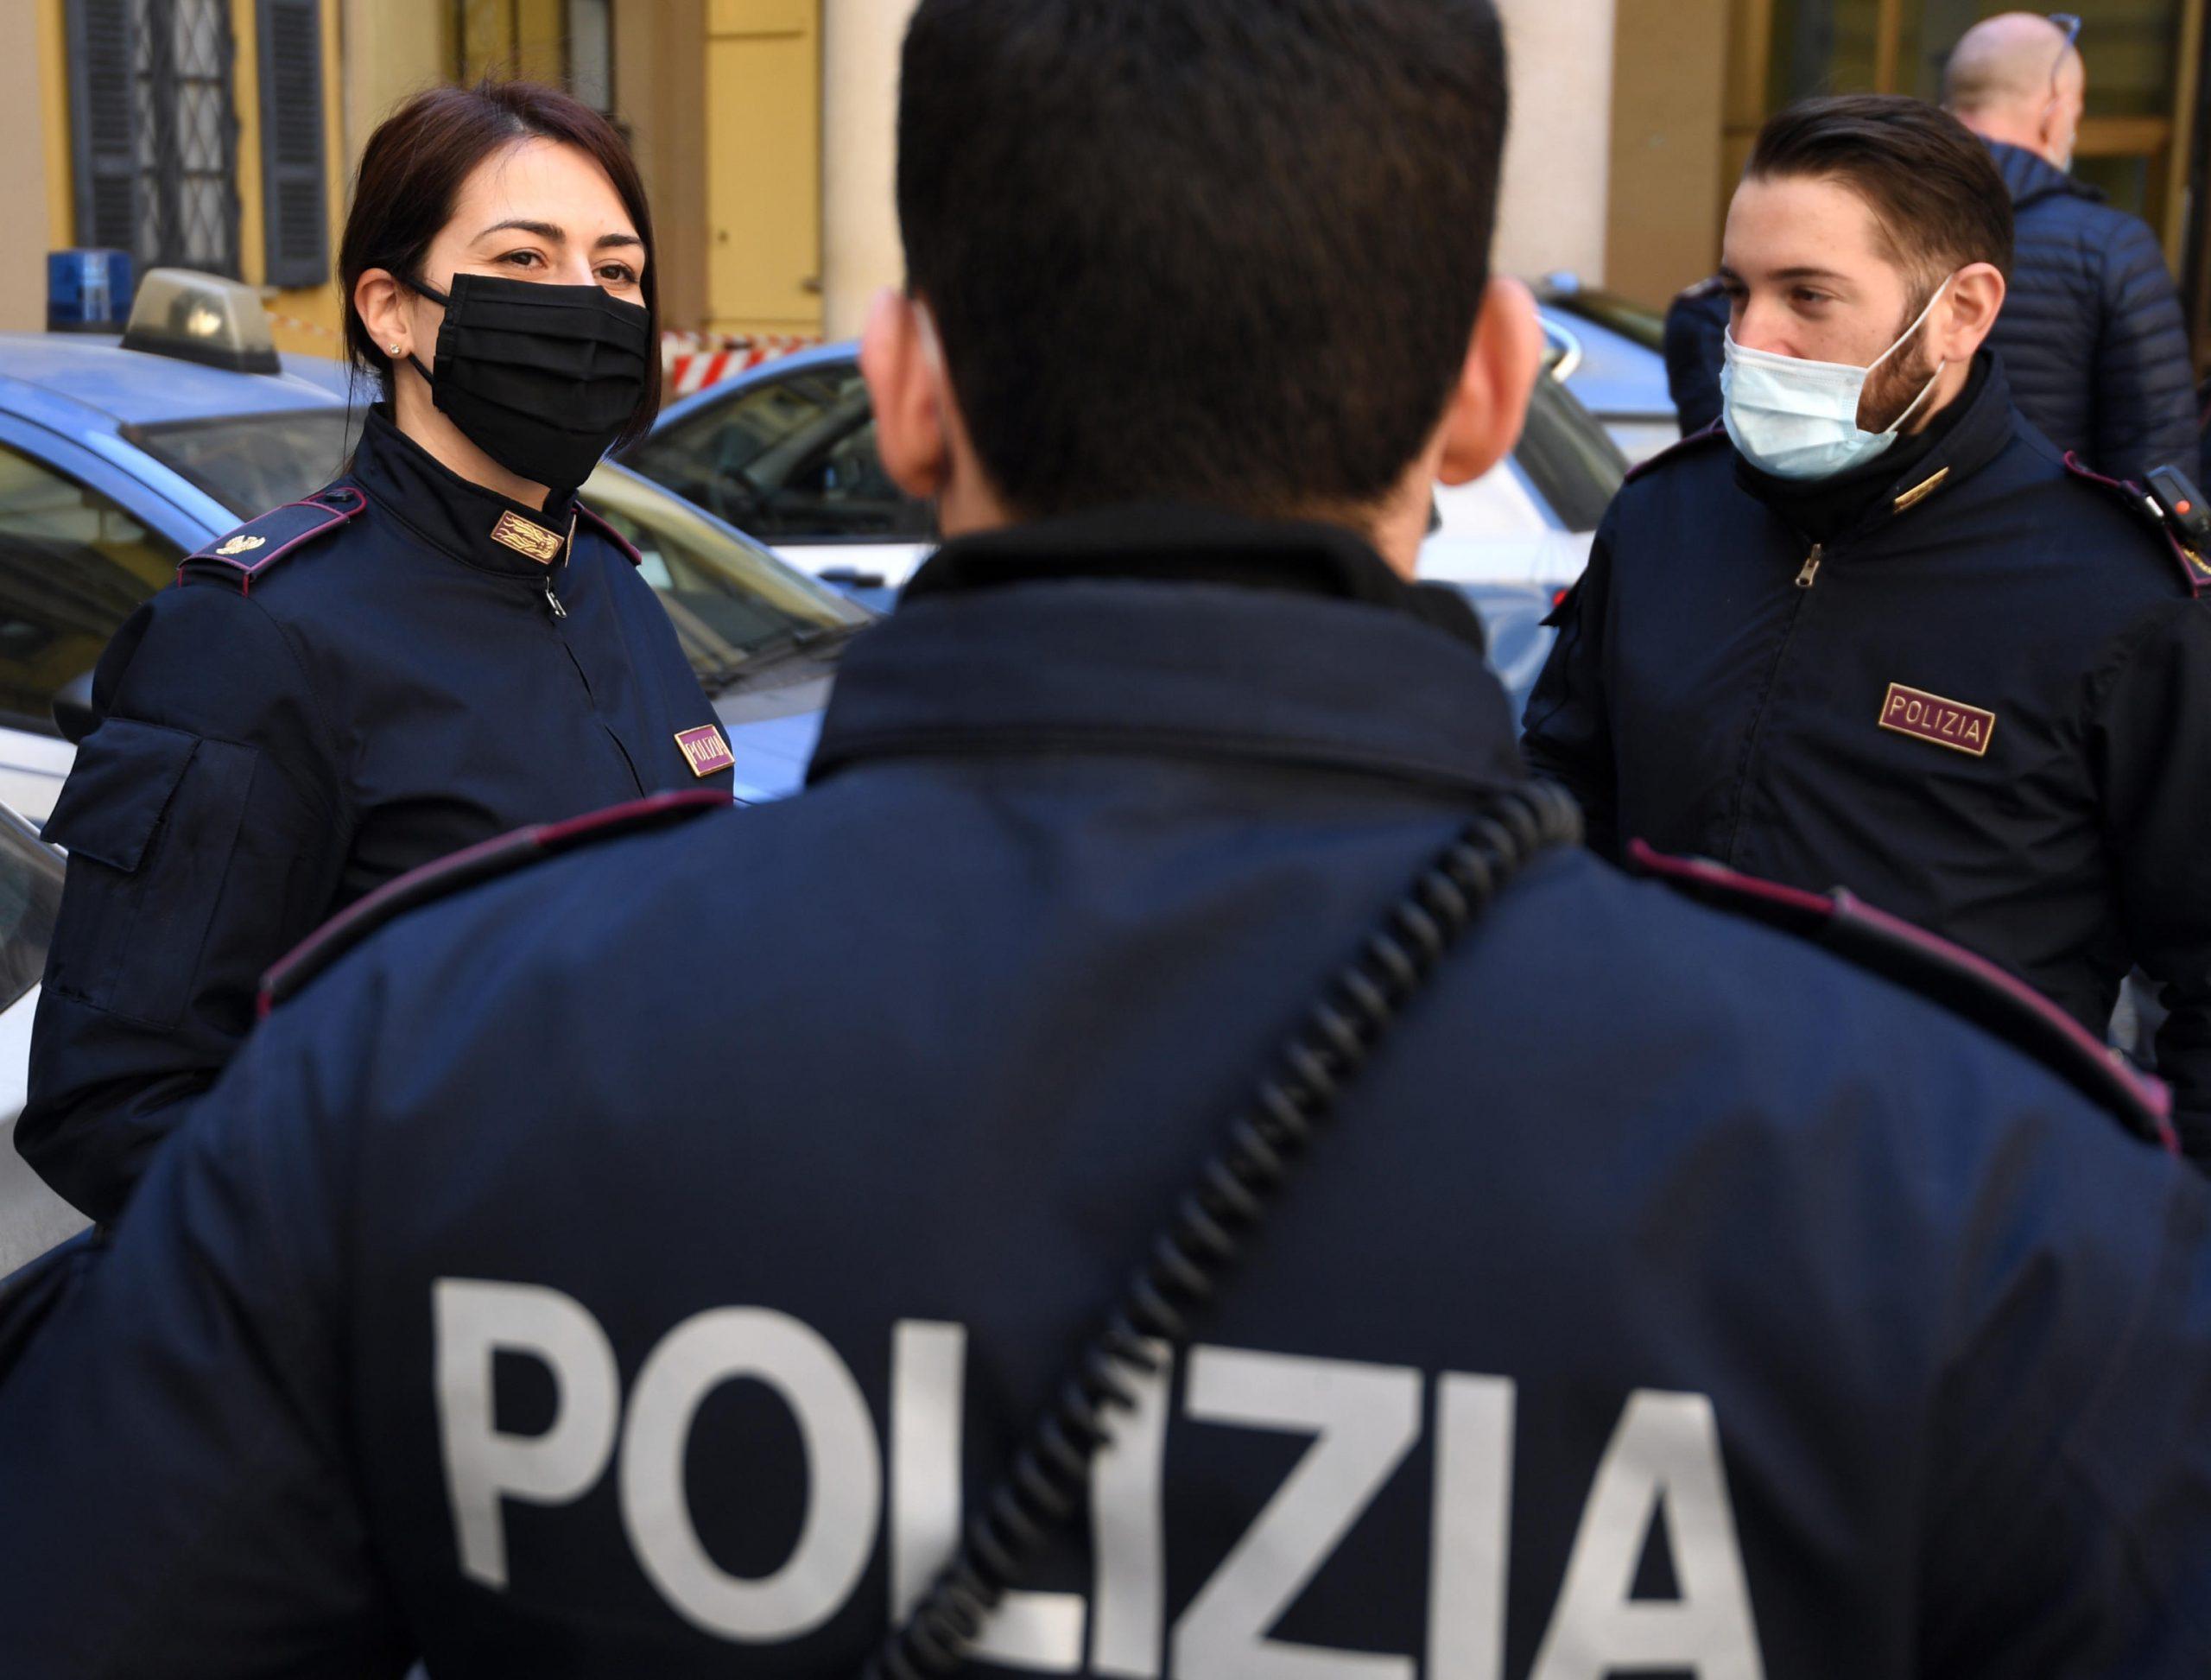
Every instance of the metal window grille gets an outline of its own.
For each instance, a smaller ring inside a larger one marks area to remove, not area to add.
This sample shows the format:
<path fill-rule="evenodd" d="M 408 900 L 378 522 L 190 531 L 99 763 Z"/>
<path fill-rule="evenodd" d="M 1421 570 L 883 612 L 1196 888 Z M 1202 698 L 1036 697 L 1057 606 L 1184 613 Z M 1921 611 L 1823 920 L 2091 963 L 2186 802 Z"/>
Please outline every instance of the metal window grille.
<path fill-rule="evenodd" d="M 71 0 L 73 127 L 77 130 L 79 238 L 82 241 L 130 249 L 139 267 L 185 266 L 236 277 L 239 273 L 237 159 L 238 129 L 232 96 L 235 50 L 228 0 Z"/>

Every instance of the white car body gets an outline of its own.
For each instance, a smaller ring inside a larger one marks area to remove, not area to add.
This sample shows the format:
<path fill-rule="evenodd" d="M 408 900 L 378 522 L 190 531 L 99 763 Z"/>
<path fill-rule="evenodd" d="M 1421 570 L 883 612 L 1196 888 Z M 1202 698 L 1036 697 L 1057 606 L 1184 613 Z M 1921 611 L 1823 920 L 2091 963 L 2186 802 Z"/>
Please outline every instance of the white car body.
<path fill-rule="evenodd" d="M 28 1065 L 31 1031 L 40 992 L 36 986 L 0 1013 L 0 1277 L 89 1227 L 86 1217 L 58 1196 L 31 1170 L 15 1149 L 14 1130 L 26 1100 Z"/>
<path fill-rule="evenodd" d="M 1529 583 L 1569 586 L 1585 567 L 1594 533 L 1556 529 L 1517 466 L 1507 461 L 1467 485 L 1437 487 L 1435 502 L 1440 524 L 1423 543 L 1420 570 L 1423 579 L 1448 583 Z M 877 580 L 886 591 L 900 589 L 934 548 L 928 542 L 830 543 L 786 539 L 770 543 L 780 559 L 833 583 Z"/>

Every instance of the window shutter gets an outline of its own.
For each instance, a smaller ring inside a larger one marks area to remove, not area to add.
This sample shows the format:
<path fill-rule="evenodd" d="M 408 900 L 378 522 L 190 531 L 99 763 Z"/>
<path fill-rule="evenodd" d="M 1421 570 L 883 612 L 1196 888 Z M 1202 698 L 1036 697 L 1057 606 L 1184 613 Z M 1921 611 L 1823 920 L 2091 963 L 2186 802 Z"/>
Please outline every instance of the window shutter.
<path fill-rule="evenodd" d="M 329 267 L 326 194 L 320 0 L 259 0 L 259 71 L 267 283 L 287 288 L 314 286 L 327 279 Z"/>
<path fill-rule="evenodd" d="M 141 183 L 134 132 L 136 121 L 136 73 L 140 46 L 134 0 L 71 0 L 67 11 L 77 244 L 82 246 L 117 249 L 140 256 Z"/>

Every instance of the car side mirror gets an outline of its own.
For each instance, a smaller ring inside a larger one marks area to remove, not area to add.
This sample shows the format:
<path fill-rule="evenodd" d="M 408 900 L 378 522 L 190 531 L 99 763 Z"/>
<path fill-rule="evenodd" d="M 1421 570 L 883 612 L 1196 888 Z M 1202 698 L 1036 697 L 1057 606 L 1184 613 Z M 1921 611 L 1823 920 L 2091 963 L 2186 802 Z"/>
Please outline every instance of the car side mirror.
<path fill-rule="evenodd" d="M 79 745 L 100 722 L 92 701 L 93 673 L 88 669 L 60 688 L 54 696 L 51 710 L 62 736 L 73 745 Z"/>

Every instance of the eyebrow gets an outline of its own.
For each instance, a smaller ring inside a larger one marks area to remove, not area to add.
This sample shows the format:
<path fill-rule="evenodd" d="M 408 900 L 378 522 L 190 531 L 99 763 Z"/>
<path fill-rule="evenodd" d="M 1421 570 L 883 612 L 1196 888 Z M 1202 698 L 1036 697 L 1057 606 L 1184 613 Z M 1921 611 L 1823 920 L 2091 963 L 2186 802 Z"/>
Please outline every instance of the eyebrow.
<path fill-rule="evenodd" d="M 567 230 L 553 224 L 523 219 L 510 219 L 485 228 L 476 237 L 479 240 L 504 231 L 518 231 L 531 233 L 554 244 L 567 244 Z M 622 232 L 603 235 L 594 242 L 593 250 L 631 247 L 642 249 L 643 241 L 635 233 Z"/>

